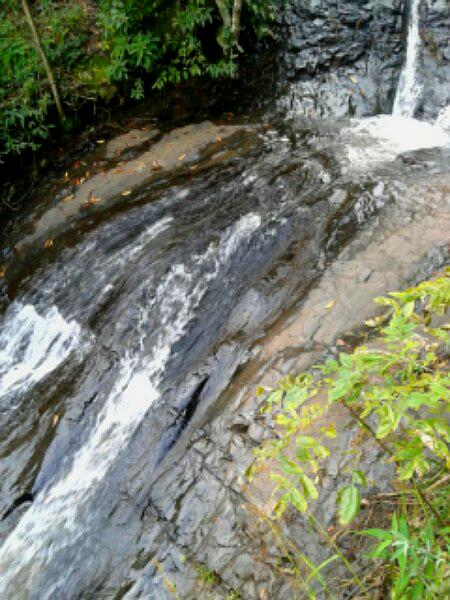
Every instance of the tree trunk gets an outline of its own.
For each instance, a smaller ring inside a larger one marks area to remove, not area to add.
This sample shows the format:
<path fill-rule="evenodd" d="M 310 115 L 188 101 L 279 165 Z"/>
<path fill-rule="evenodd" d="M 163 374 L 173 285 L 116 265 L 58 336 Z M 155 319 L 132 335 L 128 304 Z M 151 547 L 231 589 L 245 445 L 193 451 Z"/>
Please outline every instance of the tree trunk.
<path fill-rule="evenodd" d="M 232 39 L 233 45 L 238 46 L 238 41 L 240 29 L 240 21 L 242 6 L 242 0 L 234 0 L 232 12 L 232 19 L 231 23 Z"/>
<path fill-rule="evenodd" d="M 33 40 L 37 51 L 44 65 L 52 93 L 56 106 L 61 122 L 64 122 L 65 116 L 58 91 L 52 71 L 42 46 L 41 41 L 33 20 L 28 2 L 28 0 L 21 0 L 23 10 L 28 24 L 32 33 Z"/>

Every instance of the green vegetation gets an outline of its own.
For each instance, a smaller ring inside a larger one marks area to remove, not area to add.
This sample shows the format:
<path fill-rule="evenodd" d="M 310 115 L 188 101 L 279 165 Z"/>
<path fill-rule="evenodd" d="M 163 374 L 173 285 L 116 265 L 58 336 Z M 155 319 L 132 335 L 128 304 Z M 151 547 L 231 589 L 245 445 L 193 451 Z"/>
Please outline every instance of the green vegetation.
<path fill-rule="evenodd" d="M 195 567 L 196 573 L 199 581 L 207 586 L 213 586 L 218 583 L 219 579 L 215 572 L 207 567 L 201 564 L 196 564 Z"/>
<path fill-rule="evenodd" d="M 58 111 L 65 128 L 71 125 L 70 115 L 87 103 L 94 103 L 100 99 L 106 102 L 117 96 L 142 99 L 147 85 L 157 89 L 199 76 L 230 77 L 236 74 L 236 59 L 242 51 L 240 44 L 243 32 L 251 30 L 259 36 L 266 34 L 278 2 L 274 0 L 76 0 L 69 2 L 58 0 L 37 0 L 33 3 L 1 0 L 2 16 L 0 28 L 0 155 L 19 154 L 26 150 L 36 150 L 50 135 L 51 128 L 57 123 Z M 63 110 L 55 110 L 55 99 L 60 96 Z M 27 20 L 27 7 L 32 18 Z"/>
<path fill-rule="evenodd" d="M 263 410 L 271 414 L 276 424 L 276 439 L 266 442 L 256 450 L 257 461 L 249 471 L 250 478 L 269 461 L 274 488 L 274 523 L 291 506 L 305 515 L 330 548 L 330 556 L 322 565 L 316 566 L 296 551 L 296 557 L 303 567 L 296 570 L 309 597 L 315 598 L 314 584 L 333 597 L 324 575 L 326 566 L 334 561 L 343 561 L 358 590 L 358 597 L 375 597 L 374 572 L 378 574 L 378 585 L 387 585 L 392 600 L 409 599 L 429 599 L 447 596 L 450 583 L 448 560 L 449 555 L 450 465 L 448 412 L 450 403 L 450 379 L 448 367 L 448 353 L 450 342 L 449 325 L 443 323 L 450 304 L 450 267 L 443 276 L 400 293 L 392 293 L 386 298 L 378 298 L 374 301 L 388 308 L 388 313 L 367 323 L 374 333 L 368 343 L 314 368 L 311 372 L 282 380 L 277 388 L 269 393 Z M 389 501 L 394 503 L 387 523 L 385 510 L 379 510 L 377 528 L 351 532 L 350 525 L 358 515 L 366 479 L 356 456 L 352 469 L 348 474 L 348 484 L 339 491 L 337 498 L 337 519 L 345 535 L 377 540 L 368 557 L 374 561 L 372 576 L 359 573 L 313 515 L 309 507 L 319 496 L 315 475 L 329 454 L 327 439 L 338 435 L 333 425 L 321 426 L 321 418 L 337 403 L 349 411 L 362 431 L 380 445 L 385 456 L 396 468 Z"/>

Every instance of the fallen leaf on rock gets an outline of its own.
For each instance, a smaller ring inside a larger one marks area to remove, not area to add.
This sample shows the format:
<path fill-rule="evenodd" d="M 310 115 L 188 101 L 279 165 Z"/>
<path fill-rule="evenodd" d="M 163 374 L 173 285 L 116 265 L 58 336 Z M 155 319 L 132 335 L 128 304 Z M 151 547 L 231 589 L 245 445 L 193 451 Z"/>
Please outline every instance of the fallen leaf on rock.
<path fill-rule="evenodd" d="M 51 239 L 46 239 L 44 243 L 44 247 L 48 249 L 52 247 L 53 245 L 53 240 Z"/>
<path fill-rule="evenodd" d="M 334 307 L 335 304 L 335 300 L 334 299 L 332 300 L 325 305 L 326 310 L 327 309 L 330 309 Z"/>
<path fill-rule="evenodd" d="M 131 194 L 131 190 L 127 190 L 123 192 L 122 191 L 122 196 L 127 196 Z"/>
<path fill-rule="evenodd" d="M 97 144 L 101 144 L 100 145 L 105 143 L 105 140 L 103 139 L 99 139 L 98 141 L 97 139 Z"/>
<path fill-rule="evenodd" d="M 95 196 L 93 192 L 94 191 L 90 191 L 89 195 L 88 196 L 88 202 L 91 204 L 95 204 L 99 202 L 100 200 L 100 198 L 96 197 Z"/>
<path fill-rule="evenodd" d="M 346 346 L 346 344 L 344 340 L 342 339 L 338 339 L 336 342 L 337 345 L 340 346 Z"/>
<path fill-rule="evenodd" d="M 183 154 L 178 157 L 179 158 L 177 159 L 181 161 L 185 159 L 186 155 L 184 152 Z"/>
<path fill-rule="evenodd" d="M 152 170 L 158 170 L 162 169 L 162 166 L 157 162 L 159 161 L 154 160 L 152 163 Z"/>
<path fill-rule="evenodd" d="M 350 75 L 349 78 L 352 83 L 356 84 L 358 83 L 358 79 L 354 76 Z"/>
<path fill-rule="evenodd" d="M 59 420 L 59 417 L 56 413 L 54 416 L 53 414 L 52 421 L 52 425 L 54 428 L 57 424 Z"/>

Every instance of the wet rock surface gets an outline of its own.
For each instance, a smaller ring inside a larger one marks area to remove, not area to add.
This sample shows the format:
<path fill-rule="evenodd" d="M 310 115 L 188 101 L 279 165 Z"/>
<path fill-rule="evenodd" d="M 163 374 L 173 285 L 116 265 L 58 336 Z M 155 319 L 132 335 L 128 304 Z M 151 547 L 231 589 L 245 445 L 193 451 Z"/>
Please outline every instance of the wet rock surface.
<path fill-rule="evenodd" d="M 312 116 L 366 116 L 378 113 L 390 113 L 403 57 L 403 3 L 399 0 L 373 1 L 358 3 L 349 1 L 335 2 L 316 0 L 300 0 L 292 3 L 286 12 L 283 28 L 288 41 L 284 57 L 288 87 L 280 103 L 296 112 Z"/>
<path fill-rule="evenodd" d="M 282 67 L 286 81 L 279 103 L 283 109 L 311 116 L 354 116 L 358 117 L 391 112 L 401 67 L 404 62 L 407 37 L 408 4 L 399 0 L 374 0 L 364 3 L 311 0 L 297 0 L 291 4 L 285 13 L 281 25 L 284 37 L 287 41 L 283 56 Z M 446 0 L 425 0 L 420 5 L 420 28 L 421 46 L 419 56 L 418 79 L 421 90 L 417 111 L 418 116 L 433 120 L 450 101 L 450 51 L 449 40 L 450 12 Z"/>
<path fill-rule="evenodd" d="M 330 354 L 337 340 L 355 333 L 367 319 L 380 313 L 372 298 L 394 289 L 400 289 L 427 276 L 444 265 L 449 257 L 449 178 L 445 175 L 438 185 L 430 187 L 423 181 L 408 189 L 397 189 L 397 202 L 378 215 L 370 227 L 364 228 L 324 269 L 319 279 L 301 300 L 281 317 L 254 346 L 248 361 L 208 411 L 208 415 L 187 432 L 152 485 L 148 506 L 142 515 L 142 536 L 137 545 L 142 559 L 148 551 L 146 566 L 134 565 L 120 573 L 131 587 L 128 598 L 170 598 L 166 580 L 173 584 L 182 598 L 224 598 L 233 589 L 246 599 L 258 598 L 263 591 L 268 598 L 304 597 L 297 580 L 286 577 L 281 567 L 283 552 L 279 538 L 294 544 L 316 564 L 327 558 L 329 551 L 309 525 L 307 519 L 291 512 L 283 519 L 279 536 L 274 535 L 267 521 L 273 484 L 261 475 L 250 484 L 244 474 L 253 460 L 254 446 L 270 436 L 271 424 L 258 412 L 262 402 L 255 394 L 258 385 L 272 387 L 285 374 L 301 372 Z M 326 529 L 334 525 L 336 491 L 345 481 L 345 469 L 350 460 L 347 449 L 354 447 L 362 452 L 361 464 L 369 479 L 368 495 L 389 490 L 392 468 L 379 448 L 367 439 L 362 440 L 351 414 L 335 409 L 323 424 L 333 422 L 339 431 L 320 477 L 320 496 L 312 511 Z M 199 563 L 218 577 L 213 585 L 203 585 L 198 570 Z M 337 594 L 339 576 L 346 577 L 341 568 L 333 566 Z M 362 555 L 362 549 L 348 548 L 343 540 L 344 550 Z"/>
<path fill-rule="evenodd" d="M 423 41 L 420 68 L 420 80 L 422 84 L 422 90 L 420 102 L 417 113 L 427 119 L 435 118 L 441 110 L 450 104 L 450 42 L 448 33 L 450 26 L 450 10 L 448 4 L 445 0 L 428 0 L 421 6 L 421 36 Z"/>
<path fill-rule="evenodd" d="M 72 181 L 61 172 L 56 190 L 45 189 L 30 208 L 6 230 L 2 255 L 0 357 L 10 370 L 0 371 L 0 516 L 0 588 L 6 598 L 83 598 L 226 599 L 233 591 L 246 600 L 304 597 L 297 580 L 286 572 L 280 539 L 287 539 L 317 564 L 327 557 L 327 548 L 305 520 L 289 511 L 275 532 L 268 519 L 271 485 L 265 471 L 250 484 L 245 474 L 258 444 L 272 435 L 273 423 L 260 415 L 256 387 L 275 385 L 281 376 L 309 368 L 357 335 L 364 321 L 378 312 L 371 298 L 429 276 L 449 259 L 450 151 L 432 147 L 402 154 L 388 141 L 372 152 L 370 131 L 356 139 L 355 124 L 337 117 L 389 112 L 403 56 L 405 13 L 398 0 L 361 3 L 302 1 L 293 3 L 282 26 L 288 41 L 280 67 L 289 81 L 277 108 L 296 117 L 263 124 L 202 122 L 163 132 L 152 121 L 101 146 L 83 165 L 83 181 Z M 329 415 L 339 430 L 332 453 L 319 477 L 320 497 L 313 511 L 324 527 L 334 527 L 335 490 L 344 482 L 348 447 L 359 448 L 370 484 L 368 494 L 388 490 L 391 470 L 379 448 L 359 437 L 352 416 L 338 409 Z M 445 14 L 440 3 L 429 3 L 424 26 L 436 32 L 436 66 L 440 85 L 422 97 L 421 112 L 434 116 L 444 94 L 448 61 L 443 33 Z M 341 546 L 362 570 L 361 548 L 350 547 L 344 536 Z M 38 353 L 44 349 L 53 362 L 47 364 Z M 35 359 L 36 374 L 25 369 Z M 11 346 L 3 331 L 18 342 Z M 339 566 L 333 576 L 346 577 Z"/>

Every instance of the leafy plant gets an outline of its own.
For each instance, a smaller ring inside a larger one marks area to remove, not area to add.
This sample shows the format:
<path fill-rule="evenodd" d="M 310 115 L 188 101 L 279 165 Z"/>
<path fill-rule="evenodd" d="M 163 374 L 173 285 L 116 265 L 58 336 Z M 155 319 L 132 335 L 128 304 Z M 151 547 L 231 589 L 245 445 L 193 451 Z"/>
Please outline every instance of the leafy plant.
<path fill-rule="evenodd" d="M 269 475 L 275 483 L 274 517 L 279 519 L 290 504 L 301 513 L 310 513 L 310 504 L 319 497 L 313 476 L 329 453 L 325 438 L 337 435 L 334 427 L 318 427 L 317 422 L 335 403 L 343 404 L 351 413 L 360 427 L 374 439 L 396 466 L 398 485 L 403 486 L 399 498 L 410 498 L 401 503 L 402 514 L 393 516 L 391 530 L 369 529 L 364 533 L 380 540 L 371 557 L 386 560 L 394 566 L 389 573 L 393 598 L 435 598 L 444 590 L 445 560 L 448 556 L 448 532 L 443 525 L 448 517 L 448 497 L 443 496 L 441 483 L 448 481 L 450 463 L 448 413 L 450 405 L 450 380 L 445 348 L 450 343 L 449 326 L 441 322 L 450 305 L 450 269 L 446 268 L 444 276 L 374 301 L 388 309 L 388 313 L 368 322 L 374 333 L 372 344 L 359 346 L 349 353 L 343 352 L 307 373 L 283 379 L 277 388 L 267 395 L 263 412 L 271 414 L 276 425 L 276 437 L 256 449 L 257 462 L 249 469 L 248 476 L 253 477 L 262 461 L 273 460 L 276 470 Z M 347 526 L 358 516 L 361 500 L 361 490 L 366 484 L 365 477 L 356 460 L 348 484 L 339 490 L 337 497 L 337 517 L 342 526 Z M 415 499 L 419 508 L 411 511 L 411 498 Z M 317 433 L 305 435 L 314 423 Z"/>
<path fill-rule="evenodd" d="M 20 2 L 1 0 L 2 16 L 0 23 L 0 155 L 19 154 L 27 150 L 35 150 L 51 135 L 55 114 L 54 100 L 56 88 L 63 107 L 73 111 L 86 102 L 94 102 L 99 98 L 108 101 L 117 94 L 139 100 L 145 96 L 144 80 L 157 89 L 201 76 L 217 77 L 233 77 L 237 71 L 236 60 L 242 49 L 238 41 L 241 30 L 241 8 L 246 22 L 259 36 L 267 32 L 267 26 L 274 17 L 276 7 L 281 0 L 132 0 L 98 0 L 94 2 L 63 2 L 59 0 L 38 0 L 30 4 L 30 19 L 25 15 Z M 31 21 L 35 27 L 38 36 L 32 36 Z M 36 47 L 36 39 L 41 40 L 42 52 Z M 55 79 L 49 82 L 49 71 Z"/>
<path fill-rule="evenodd" d="M 433 519 L 429 519 L 423 527 L 411 530 L 405 517 L 394 513 L 392 517 L 392 522 L 390 530 L 378 529 L 367 529 L 361 533 L 374 538 L 379 542 L 371 552 L 370 556 L 375 559 L 383 559 L 392 564 L 393 568 L 391 579 L 393 583 L 391 591 L 393 600 L 399 600 L 403 598 L 417 599 L 422 598 L 434 598 L 444 591 L 442 584 L 448 573 L 448 547 L 450 540 L 448 536 L 449 528 L 439 528 Z M 440 545 L 446 543 L 447 550 Z"/>

